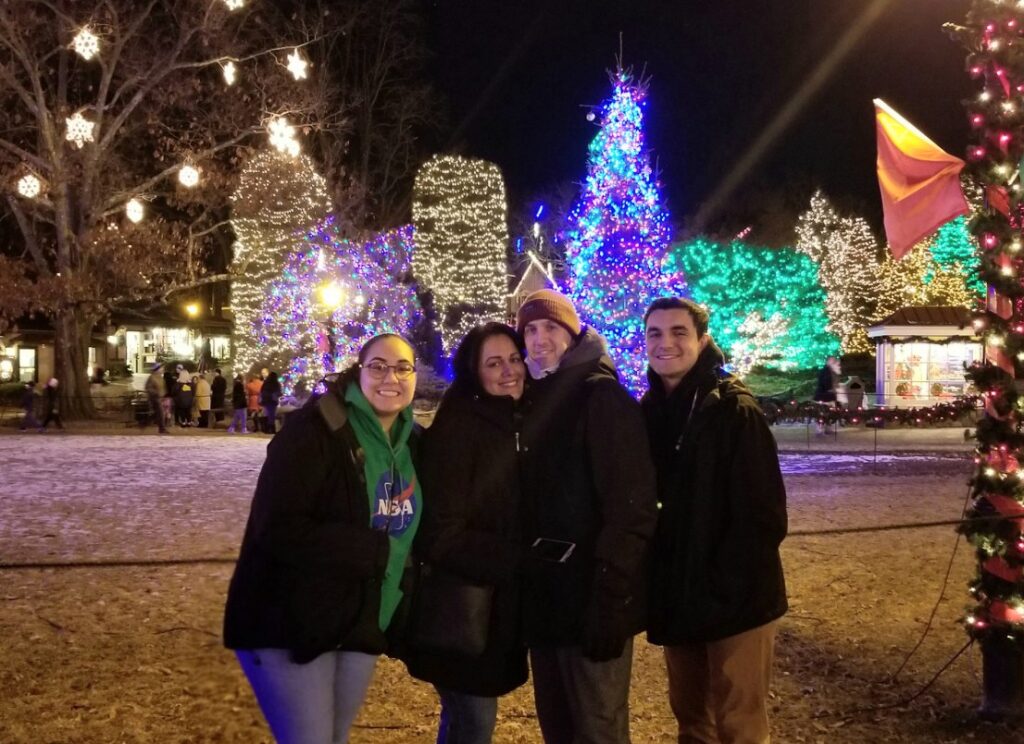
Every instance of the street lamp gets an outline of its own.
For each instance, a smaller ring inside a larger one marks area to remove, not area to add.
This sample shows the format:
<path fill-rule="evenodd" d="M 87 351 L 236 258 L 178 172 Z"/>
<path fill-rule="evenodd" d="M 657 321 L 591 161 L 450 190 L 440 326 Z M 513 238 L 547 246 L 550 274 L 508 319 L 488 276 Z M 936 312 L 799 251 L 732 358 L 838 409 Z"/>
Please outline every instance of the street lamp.
<path fill-rule="evenodd" d="M 184 309 L 189 318 L 195 319 L 194 318 L 198 317 L 200 310 L 198 303 L 193 302 L 186 305 Z"/>
<path fill-rule="evenodd" d="M 335 280 L 321 286 L 318 291 L 321 304 L 328 310 L 325 322 L 325 332 L 328 345 L 328 351 L 332 368 L 336 365 L 336 342 L 332 327 L 332 320 L 334 312 L 338 309 L 345 299 L 345 292 L 343 286 Z"/>

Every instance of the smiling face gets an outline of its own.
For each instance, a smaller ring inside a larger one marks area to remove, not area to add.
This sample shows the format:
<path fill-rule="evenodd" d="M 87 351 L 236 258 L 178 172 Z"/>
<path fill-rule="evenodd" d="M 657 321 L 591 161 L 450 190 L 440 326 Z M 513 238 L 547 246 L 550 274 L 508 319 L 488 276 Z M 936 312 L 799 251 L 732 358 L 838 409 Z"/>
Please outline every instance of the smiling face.
<path fill-rule="evenodd" d="M 528 357 L 540 370 L 549 369 L 557 365 L 572 343 L 572 338 L 568 330 L 561 325 L 551 320 L 543 319 L 529 322 L 524 329 L 524 338 Z"/>
<path fill-rule="evenodd" d="M 653 311 L 648 319 L 646 327 L 646 349 L 649 363 L 654 372 L 658 374 L 669 391 L 675 388 L 695 364 L 700 354 L 707 345 L 709 337 L 705 334 L 699 338 L 692 314 L 684 309 L 672 308 Z"/>
<path fill-rule="evenodd" d="M 487 337 L 481 346 L 478 372 L 480 384 L 484 391 L 493 396 L 510 396 L 517 401 L 523 393 L 526 370 L 522 356 L 511 339 L 503 334 L 496 334 Z"/>
<path fill-rule="evenodd" d="M 416 386 L 416 375 L 415 371 L 405 379 L 397 379 L 394 366 L 400 364 L 414 365 L 414 351 L 401 339 L 394 337 L 385 337 L 372 342 L 365 352 L 359 379 L 360 388 L 379 418 L 393 420 L 401 410 L 411 404 Z M 376 362 L 389 365 L 382 379 L 377 379 L 367 365 Z"/>

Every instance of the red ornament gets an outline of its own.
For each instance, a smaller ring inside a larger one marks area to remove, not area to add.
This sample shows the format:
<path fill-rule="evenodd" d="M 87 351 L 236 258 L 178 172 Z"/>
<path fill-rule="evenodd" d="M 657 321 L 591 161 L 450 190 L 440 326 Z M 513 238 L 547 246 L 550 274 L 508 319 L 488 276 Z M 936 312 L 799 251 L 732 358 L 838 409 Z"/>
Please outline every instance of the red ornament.
<path fill-rule="evenodd" d="M 986 149 L 981 146 L 975 146 L 968 149 L 968 158 L 974 161 L 979 161 L 984 159 L 986 155 Z"/>
<path fill-rule="evenodd" d="M 970 120 L 971 125 L 976 128 L 979 128 L 983 126 L 985 122 L 985 119 L 983 115 L 976 113 L 971 115 Z"/>
<path fill-rule="evenodd" d="M 982 243 L 984 247 L 988 249 L 992 249 L 996 247 L 999 243 L 998 237 L 992 233 L 985 233 L 982 237 Z"/>

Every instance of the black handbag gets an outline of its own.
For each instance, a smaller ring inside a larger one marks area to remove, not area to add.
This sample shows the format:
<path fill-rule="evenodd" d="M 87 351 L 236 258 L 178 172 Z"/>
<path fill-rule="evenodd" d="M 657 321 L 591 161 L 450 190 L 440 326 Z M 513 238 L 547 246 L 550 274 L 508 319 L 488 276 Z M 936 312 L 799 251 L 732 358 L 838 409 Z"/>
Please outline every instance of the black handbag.
<path fill-rule="evenodd" d="M 487 646 L 494 586 L 476 584 L 444 569 L 425 563 L 420 566 L 418 580 L 414 595 L 409 641 L 414 649 L 472 657 L 479 656 Z"/>

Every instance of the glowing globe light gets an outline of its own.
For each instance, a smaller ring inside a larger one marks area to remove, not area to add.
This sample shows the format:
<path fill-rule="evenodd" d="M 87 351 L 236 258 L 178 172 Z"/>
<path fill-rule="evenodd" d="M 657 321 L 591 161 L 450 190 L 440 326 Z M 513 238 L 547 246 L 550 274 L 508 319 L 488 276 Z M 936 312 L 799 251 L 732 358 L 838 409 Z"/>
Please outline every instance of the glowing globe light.
<path fill-rule="evenodd" d="M 198 169 L 192 165 L 186 164 L 179 169 L 178 179 L 181 184 L 187 188 L 192 188 L 198 185 L 200 175 Z"/>
<path fill-rule="evenodd" d="M 144 217 L 144 206 L 141 201 L 136 198 L 133 198 L 126 203 L 125 210 L 127 218 L 134 223 L 140 223 Z"/>
<path fill-rule="evenodd" d="M 35 174 L 26 174 L 18 180 L 16 186 L 18 194 L 22 197 L 32 199 L 39 195 L 42 187 L 40 179 Z"/>

